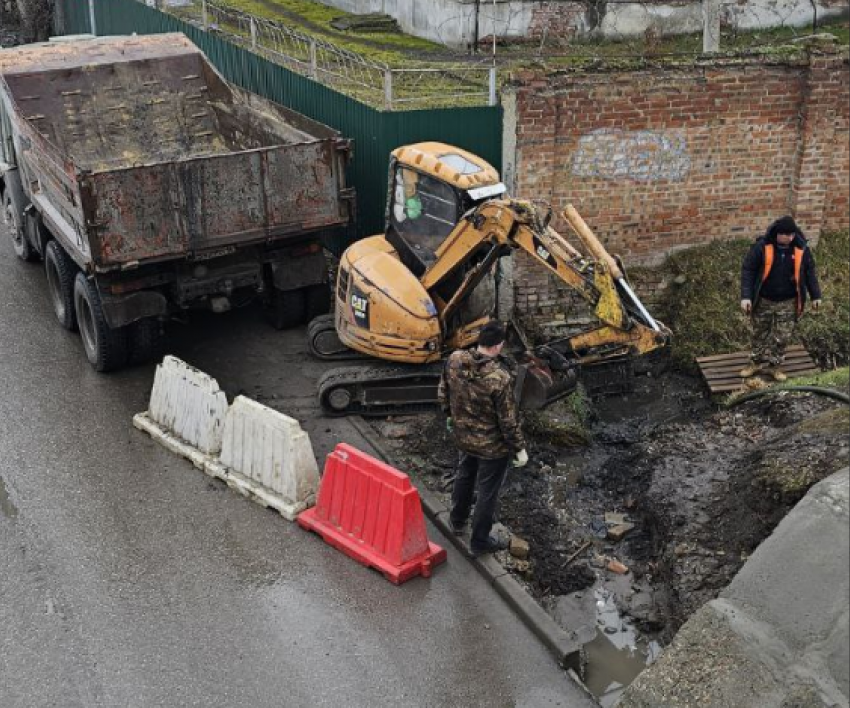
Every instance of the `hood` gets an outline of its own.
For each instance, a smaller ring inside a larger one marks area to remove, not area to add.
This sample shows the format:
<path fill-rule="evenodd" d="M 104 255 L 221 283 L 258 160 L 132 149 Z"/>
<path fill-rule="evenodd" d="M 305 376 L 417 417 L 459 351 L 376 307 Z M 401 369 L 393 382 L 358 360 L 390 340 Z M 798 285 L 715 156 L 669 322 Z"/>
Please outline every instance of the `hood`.
<path fill-rule="evenodd" d="M 498 359 L 486 356 L 474 349 L 465 351 L 462 357 L 459 357 L 458 368 L 458 375 L 463 378 L 470 379 L 484 378 L 500 367 Z"/>
<path fill-rule="evenodd" d="M 765 242 L 776 246 L 777 226 L 780 220 L 776 219 L 769 227 L 763 238 Z M 798 248 L 806 248 L 807 244 L 807 240 L 803 232 L 798 228 L 795 234 L 795 238 L 791 245 Z"/>

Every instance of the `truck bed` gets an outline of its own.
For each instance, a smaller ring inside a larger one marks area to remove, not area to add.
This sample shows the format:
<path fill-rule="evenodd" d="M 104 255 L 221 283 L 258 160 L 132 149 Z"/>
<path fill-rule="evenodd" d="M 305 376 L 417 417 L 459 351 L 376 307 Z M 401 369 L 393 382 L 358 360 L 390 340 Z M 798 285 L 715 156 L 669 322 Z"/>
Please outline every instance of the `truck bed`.
<path fill-rule="evenodd" d="M 16 62 L 6 52 L 0 63 L 7 99 L 27 141 L 17 149 L 24 155 L 34 201 L 79 260 L 90 261 L 96 269 L 105 270 L 152 259 L 180 257 L 213 249 L 290 237 L 345 226 L 351 215 L 343 192 L 346 143 L 330 128 L 227 83 L 188 39 L 178 33 L 143 37 L 112 38 L 28 48 L 19 52 Z"/>

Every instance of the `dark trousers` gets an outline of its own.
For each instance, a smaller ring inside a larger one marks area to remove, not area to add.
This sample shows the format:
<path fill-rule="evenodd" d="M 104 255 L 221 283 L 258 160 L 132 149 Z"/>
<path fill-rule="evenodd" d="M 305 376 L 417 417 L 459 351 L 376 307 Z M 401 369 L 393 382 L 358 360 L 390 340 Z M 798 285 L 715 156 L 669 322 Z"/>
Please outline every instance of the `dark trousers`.
<path fill-rule="evenodd" d="M 470 546 L 473 549 L 486 547 L 497 511 L 499 494 L 506 475 L 509 458 L 485 459 L 462 453 L 453 489 L 450 517 L 452 524 L 459 527 L 465 523 L 469 515 L 475 493 L 477 488 L 477 498 L 472 520 L 472 530 Z"/>

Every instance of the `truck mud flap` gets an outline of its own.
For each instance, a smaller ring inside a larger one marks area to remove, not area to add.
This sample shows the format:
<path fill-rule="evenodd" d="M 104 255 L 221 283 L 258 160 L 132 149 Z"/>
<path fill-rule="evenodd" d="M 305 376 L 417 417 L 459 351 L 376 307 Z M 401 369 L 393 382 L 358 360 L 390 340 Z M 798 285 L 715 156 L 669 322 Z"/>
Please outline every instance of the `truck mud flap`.
<path fill-rule="evenodd" d="M 167 300 L 162 294 L 152 291 L 143 291 L 120 297 L 106 296 L 101 292 L 103 314 L 109 327 L 113 329 L 125 326 L 142 319 L 152 317 L 166 316 L 168 309 Z"/>

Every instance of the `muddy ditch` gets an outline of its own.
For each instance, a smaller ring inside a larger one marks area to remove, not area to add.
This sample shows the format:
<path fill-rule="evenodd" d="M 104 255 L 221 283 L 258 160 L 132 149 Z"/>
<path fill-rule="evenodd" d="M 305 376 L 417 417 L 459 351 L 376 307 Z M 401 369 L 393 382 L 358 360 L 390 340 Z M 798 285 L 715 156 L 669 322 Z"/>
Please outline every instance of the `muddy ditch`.
<path fill-rule="evenodd" d="M 505 551 L 497 557 L 565 630 L 585 645 L 585 681 L 602 705 L 613 705 L 624 689 L 673 637 L 683 621 L 726 586 L 754 550 L 813 484 L 848 464 L 848 406 L 811 394 L 780 393 L 727 409 L 711 403 L 704 394 L 700 380 L 669 373 L 659 378 L 641 377 L 630 396 L 588 402 L 569 400 L 527 420 L 531 461 L 526 469 L 510 470 L 502 496 L 500 523 L 531 546 L 528 558 L 515 558 Z M 448 504 L 457 455 L 440 413 L 371 422 L 398 466 Z"/>

